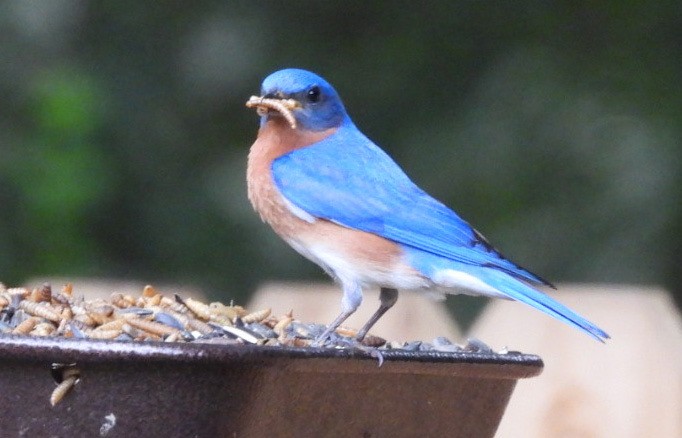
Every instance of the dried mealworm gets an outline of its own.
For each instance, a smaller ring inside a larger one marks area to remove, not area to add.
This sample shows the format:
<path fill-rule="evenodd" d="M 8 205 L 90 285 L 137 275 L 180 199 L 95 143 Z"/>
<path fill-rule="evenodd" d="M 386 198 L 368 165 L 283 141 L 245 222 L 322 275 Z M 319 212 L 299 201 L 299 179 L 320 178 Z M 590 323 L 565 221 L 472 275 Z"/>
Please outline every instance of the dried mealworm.
<path fill-rule="evenodd" d="M 113 293 L 110 299 L 112 304 L 117 307 L 122 308 L 126 308 L 134 306 L 136 301 L 135 298 L 130 295 L 119 293 Z"/>
<path fill-rule="evenodd" d="M 49 302 L 51 301 L 52 297 L 52 289 L 50 284 L 48 283 L 44 283 L 39 289 L 41 297 L 40 297 L 42 301 Z"/>
<path fill-rule="evenodd" d="M 146 299 L 145 307 L 150 307 L 159 306 L 162 297 L 161 294 L 157 294 L 152 297 Z"/>
<path fill-rule="evenodd" d="M 200 332 L 200 334 L 204 335 L 212 332 L 215 330 L 210 325 L 205 322 L 198 319 L 191 318 L 188 322 L 187 326 L 192 330 Z"/>
<path fill-rule="evenodd" d="M 292 111 L 300 106 L 296 100 L 292 99 L 275 99 L 256 96 L 252 96 L 246 103 L 246 106 L 250 108 L 256 108 L 259 115 L 265 115 L 270 108 L 280 113 L 286 120 L 292 129 L 296 129 L 297 123 Z"/>
<path fill-rule="evenodd" d="M 354 338 L 357 334 L 357 330 L 344 326 L 340 326 L 336 328 L 335 332 L 340 335 L 342 336 Z"/>
<path fill-rule="evenodd" d="M 143 290 L 142 296 L 148 298 L 150 298 L 156 295 L 157 295 L 157 293 L 154 287 L 150 285 L 146 285 Z"/>
<path fill-rule="evenodd" d="M 29 334 L 33 336 L 49 336 L 55 332 L 56 328 L 52 323 L 44 322 L 37 324 L 34 328 Z"/>
<path fill-rule="evenodd" d="M 91 339 L 113 339 L 120 335 L 123 332 L 121 328 L 117 329 L 111 329 L 103 330 L 95 329 L 90 331 L 86 333 L 87 337 Z"/>
<path fill-rule="evenodd" d="M 53 304 L 60 304 L 62 305 L 69 306 L 71 302 L 72 298 L 72 296 L 64 294 L 63 292 L 60 292 L 55 295 L 53 293 L 51 300 Z"/>
<path fill-rule="evenodd" d="M 234 320 L 224 315 L 218 314 L 211 314 L 210 322 L 214 322 L 222 325 L 226 325 L 230 326 L 234 325 L 233 322 Z"/>
<path fill-rule="evenodd" d="M 197 300 L 190 298 L 184 299 L 184 304 L 199 318 L 206 321 L 211 319 L 211 314 L 209 306 L 204 303 Z"/>
<path fill-rule="evenodd" d="M 27 288 L 23 287 L 16 287 L 12 288 L 8 288 L 6 292 L 11 295 L 18 295 L 25 299 L 29 294 L 30 293 Z"/>
<path fill-rule="evenodd" d="M 80 377 L 80 371 L 76 368 L 72 366 L 63 367 L 62 365 L 53 364 L 53 372 L 59 368 L 61 368 L 61 372 L 60 377 L 62 380 L 53 391 L 50 397 L 50 404 L 54 406 L 61 401 L 77 382 Z"/>
<path fill-rule="evenodd" d="M 161 298 L 159 305 L 162 307 L 169 309 L 182 314 L 185 314 L 189 312 L 189 309 L 185 305 L 182 300 L 178 295 L 175 295 L 173 299 L 165 296 Z"/>
<path fill-rule="evenodd" d="M 60 313 L 55 310 L 47 303 L 37 303 L 25 300 L 20 302 L 19 307 L 29 314 L 50 320 L 51 321 L 59 323 L 62 318 Z"/>
<path fill-rule="evenodd" d="M 52 363 L 52 376 L 58 384 L 57 385 L 50 396 L 50 404 L 53 406 L 60 402 L 77 382 L 80 377 L 80 370 L 74 366 L 75 364 L 68 365 L 56 363 Z"/>
<path fill-rule="evenodd" d="M 19 334 L 24 335 L 29 334 L 40 321 L 40 318 L 33 316 L 23 321 L 16 326 L 12 331 L 13 334 Z"/>
<path fill-rule="evenodd" d="M 150 321 L 137 318 L 131 318 L 126 321 L 129 325 L 149 333 L 159 336 L 165 336 L 170 335 L 174 333 L 180 332 L 180 330 L 154 321 Z"/>
<path fill-rule="evenodd" d="M 47 282 L 40 287 L 33 289 L 29 295 L 27 299 L 34 302 L 51 302 L 52 298 L 51 286 Z"/>
<path fill-rule="evenodd" d="M 113 314 L 115 310 L 114 306 L 101 300 L 96 301 L 87 303 L 82 307 L 86 314 L 93 322 L 94 320 L 94 325 L 101 325 L 110 322 L 113 318 Z"/>
<path fill-rule="evenodd" d="M 288 315 L 286 315 L 282 318 L 281 318 L 273 328 L 273 331 L 280 337 L 284 336 L 285 330 L 288 325 L 293 321 L 292 317 Z"/>
<path fill-rule="evenodd" d="M 126 320 L 122 319 L 115 319 L 113 320 L 108 322 L 97 327 L 94 331 L 119 330 L 121 330 L 122 326 L 126 323 Z"/>
<path fill-rule="evenodd" d="M 267 318 L 271 313 L 271 308 L 267 308 L 262 310 L 250 313 L 242 317 L 242 321 L 246 324 L 257 322 L 260 322 Z"/>
<path fill-rule="evenodd" d="M 91 319 L 95 322 L 94 326 L 99 326 L 107 323 L 112 321 L 114 319 L 111 317 L 109 317 L 101 314 L 93 313 L 89 315 Z"/>
<path fill-rule="evenodd" d="M 72 321 L 76 321 L 81 324 L 85 327 L 94 327 L 97 325 L 96 321 L 87 314 L 76 314 L 72 319 Z"/>
<path fill-rule="evenodd" d="M 73 297 L 73 287 L 72 283 L 66 283 L 62 288 L 61 293 L 68 297 Z"/>
<path fill-rule="evenodd" d="M 240 315 L 236 309 L 231 306 L 226 306 L 219 302 L 213 302 L 209 304 L 209 308 L 212 315 L 219 315 L 224 316 L 232 320 Z"/>
<path fill-rule="evenodd" d="M 140 337 L 142 332 L 142 331 L 126 323 L 121 327 L 121 328 L 123 332 L 124 333 L 130 336 L 131 338 L 136 339 Z"/>
<path fill-rule="evenodd" d="M 62 400 L 75 384 L 77 380 L 77 377 L 70 377 L 65 379 L 59 384 L 55 388 L 52 393 L 50 397 L 50 403 L 53 407 Z"/>
<path fill-rule="evenodd" d="M 36 302 L 40 302 L 40 296 L 39 289 L 37 288 L 33 288 L 31 292 L 29 294 L 27 298 L 29 301 Z"/>
<path fill-rule="evenodd" d="M 90 314 L 95 313 L 105 316 L 110 316 L 115 312 L 115 307 L 108 303 L 102 300 L 99 300 L 87 303 L 85 307 L 86 311 Z"/>
<path fill-rule="evenodd" d="M 70 307 L 71 306 L 65 306 L 61 312 L 61 316 L 62 320 L 69 320 L 73 318 L 73 312 Z"/>
<path fill-rule="evenodd" d="M 82 304 L 75 304 L 71 306 L 72 311 L 74 315 L 87 315 L 88 312 Z"/>
<path fill-rule="evenodd" d="M 284 337 L 279 340 L 282 346 L 302 347 L 306 347 L 310 346 L 313 342 L 313 340 L 294 337 L 295 338 L 288 337 Z"/>

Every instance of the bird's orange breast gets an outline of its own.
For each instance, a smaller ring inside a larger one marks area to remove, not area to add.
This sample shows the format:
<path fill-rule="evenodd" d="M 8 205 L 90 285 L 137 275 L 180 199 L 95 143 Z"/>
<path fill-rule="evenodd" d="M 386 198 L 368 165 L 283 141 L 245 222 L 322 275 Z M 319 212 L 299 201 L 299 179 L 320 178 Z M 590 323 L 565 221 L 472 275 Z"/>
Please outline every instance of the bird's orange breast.
<path fill-rule="evenodd" d="M 321 141 L 334 133 L 336 128 L 318 132 L 304 131 L 297 129 L 291 129 L 288 123 L 282 118 L 270 119 L 259 131 L 257 139 L 251 147 L 248 158 L 247 177 L 248 197 L 254 208 L 260 215 L 263 220 L 272 226 L 275 231 L 283 237 L 287 237 L 296 231 L 293 228 L 305 227 L 306 222 L 292 214 L 274 184 L 271 168 L 273 160 L 285 154 Z"/>

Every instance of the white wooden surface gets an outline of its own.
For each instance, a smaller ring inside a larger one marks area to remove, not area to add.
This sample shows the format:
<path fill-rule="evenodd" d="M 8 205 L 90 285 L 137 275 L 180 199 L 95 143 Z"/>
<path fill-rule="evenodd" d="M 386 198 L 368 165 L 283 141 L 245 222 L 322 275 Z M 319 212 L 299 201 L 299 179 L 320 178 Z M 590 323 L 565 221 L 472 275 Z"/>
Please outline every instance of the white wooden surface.
<path fill-rule="evenodd" d="M 520 351 L 539 354 L 545 362 L 545 370 L 541 376 L 519 382 L 498 431 L 497 438 L 536 437 L 602 437 L 637 438 L 641 437 L 682 438 L 682 321 L 669 295 L 661 289 L 629 286 L 586 286 L 559 286 L 560 291 L 552 295 L 608 332 L 613 338 L 602 344 L 575 330 L 521 304 L 496 300 L 488 306 L 470 333 L 497 347 L 507 346 Z"/>

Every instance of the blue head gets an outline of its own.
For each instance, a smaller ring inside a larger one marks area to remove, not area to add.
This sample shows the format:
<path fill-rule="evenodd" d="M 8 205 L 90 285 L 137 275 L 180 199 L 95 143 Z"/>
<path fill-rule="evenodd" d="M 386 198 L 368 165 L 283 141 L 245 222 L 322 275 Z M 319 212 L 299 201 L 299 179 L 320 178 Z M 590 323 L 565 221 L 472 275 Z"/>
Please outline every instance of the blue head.
<path fill-rule="evenodd" d="M 298 126 L 306 130 L 320 131 L 340 126 L 348 117 L 340 97 L 331 85 L 318 75 L 302 69 L 285 69 L 274 72 L 264 79 L 261 89 L 261 97 L 286 100 L 292 98 L 297 104 L 292 111 Z M 261 124 L 265 124 L 270 117 L 282 117 L 277 111 L 269 111 L 261 117 Z"/>

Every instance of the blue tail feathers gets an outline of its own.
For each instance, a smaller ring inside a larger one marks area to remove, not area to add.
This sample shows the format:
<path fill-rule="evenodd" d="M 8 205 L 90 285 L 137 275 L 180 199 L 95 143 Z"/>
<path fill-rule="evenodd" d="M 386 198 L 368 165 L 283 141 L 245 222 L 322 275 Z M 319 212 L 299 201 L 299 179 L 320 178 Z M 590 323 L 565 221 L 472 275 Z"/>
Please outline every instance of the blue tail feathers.
<path fill-rule="evenodd" d="M 511 298 L 529 305 L 562 321 L 583 331 L 597 340 L 603 342 L 611 337 L 606 332 L 560 303 L 549 296 L 513 278 L 502 272 L 486 269 L 482 269 L 477 272 L 477 276 L 486 283 L 502 292 Z"/>

